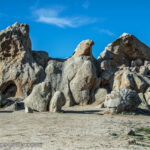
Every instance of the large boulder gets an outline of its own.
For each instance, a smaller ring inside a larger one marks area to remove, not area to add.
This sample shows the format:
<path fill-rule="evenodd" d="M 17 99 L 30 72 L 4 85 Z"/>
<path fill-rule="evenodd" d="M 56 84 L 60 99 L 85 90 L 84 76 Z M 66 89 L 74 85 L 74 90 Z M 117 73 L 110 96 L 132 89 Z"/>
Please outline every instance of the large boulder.
<path fill-rule="evenodd" d="M 25 98 L 24 102 L 25 104 L 26 111 L 28 112 L 28 110 L 35 110 L 40 112 L 47 111 L 48 111 L 49 107 L 50 100 L 51 96 L 51 86 L 49 82 L 44 82 L 40 83 L 33 88 L 33 90 L 29 96 Z"/>
<path fill-rule="evenodd" d="M 80 67 L 77 71 L 74 77 L 70 82 L 70 88 L 72 92 L 72 96 L 73 96 L 76 103 L 77 104 L 84 105 L 89 103 L 92 96 L 92 91 L 96 91 L 95 90 L 97 87 L 98 79 L 96 73 L 96 69 L 95 69 L 93 64 L 92 64 L 90 60 L 89 62 L 88 60 L 82 63 Z"/>
<path fill-rule="evenodd" d="M 108 108 L 112 111 L 118 113 L 120 113 L 126 111 L 134 111 L 138 106 L 141 102 L 136 91 L 130 89 L 122 88 L 120 89 L 118 89 L 113 91 L 109 94 L 106 97 L 104 104 L 104 106 Z"/>
<path fill-rule="evenodd" d="M 45 81 L 49 81 L 51 85 L 51 95 L 53 96 L 56 91 L 61 91 L 60 88 L 61 87 L 61 83 L 64 77 L 62 75 L 63 68 L 65 60 L 63 59 L 50 59 L 48 62 L 46 69 L 45 68 L 46 76 Z"/>
<path fill-rule="evenodd" d="M 56 91 L 54 94 L 54 95 L 51 100 L 50 105 L 49 111 L 52 112 L 60 112 L 63 105 L 64 107 L 65 103 L 65 98 L 63 93 L 59 91 Z"/>
<path fill-rule="evenodd" d="M 98 76 L 96 65 L 96 61 L 92 55 L 92 45 L 95 43 L 91 40 L 84 40 L 86 41 L 82 41 L 77 47 L 74 54 L 71 58 L 69 58 L 64 62 L 62 74 L 61 91 L 63 91 L 66 98 L 67 105 L 73 105 L 75 104 L 84 105 L 88 104 L 92 102 L 92 98 L 96 89 L 99 85 L 100 83 L 100 79 Z"/>
<path fill-rule="evenodd" d="M 99 104 L 103 103 L 105 100 L 107 93 L 108 95 L 107 89 L 103 88 L 98 88 L 95 93 L 94 98 L 94 103 L 98 105 Z"/>
<path fill-rule="evenodd" d="M 114 76 L 114 80 L 112 89 L 115 90 L 119 88 L 127 88 L 135 90 L 139 93 L 141 92 L 145 92 L 148 86 L 149 86 L 149 82 L 146 81 L 149 80 L 148 78 L 143 76 L 144 75 L 142 75 L 138 73 L 130 71 L 132 70 L 126 69 L 122 69 L 124 70 L 120 70 L 116 72 L 115 72 Z"/>

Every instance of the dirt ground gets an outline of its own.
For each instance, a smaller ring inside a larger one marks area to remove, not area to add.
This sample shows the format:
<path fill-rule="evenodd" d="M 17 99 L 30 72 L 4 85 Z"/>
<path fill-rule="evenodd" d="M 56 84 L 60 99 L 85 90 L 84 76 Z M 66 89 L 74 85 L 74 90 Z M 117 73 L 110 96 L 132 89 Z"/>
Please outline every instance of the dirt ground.
<path fill-rule="evenodd" d="M 74 107 L 64 108 L 65 112 L 63 113 L 52 113 L 46 112 L 42 113 L 36 112 L 27 114 L 23 111 L 17 111 L 13 112 L 9 111 L 0 111 L 0 150 L 48 150 L 108 150 L 139 150 L 150 149 L 150 141 L 136 140 L 136 144 L 129 145 L 128 140 L 136 137 L 126 135 L 126 131 L 131 128 L 133 129 L 143 127 L 150 127 L 150 116 L 136 115 L 116 115 L 104 114 L 95 106 L 76 106 Z"/>

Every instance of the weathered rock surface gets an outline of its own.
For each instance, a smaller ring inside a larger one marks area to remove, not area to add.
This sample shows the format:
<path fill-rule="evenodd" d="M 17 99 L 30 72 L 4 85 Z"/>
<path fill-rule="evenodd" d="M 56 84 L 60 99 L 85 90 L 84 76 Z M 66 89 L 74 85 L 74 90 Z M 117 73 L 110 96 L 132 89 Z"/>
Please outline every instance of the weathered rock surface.
<path fill-rule="evenodd" d="M 48 110 L 48 106 L 50 102 L 50 98 L 51 94 L 50 89 L 51 87 L 49 82 L 42 82 L 35 86 L 32 92 L 24 101 L 26 110 L 33 109 L 31 110 L 35 110 L 41 112 L 46 111 Z"/>
<path fill-rule="evenodd" d="M 110 109 L 114 112 L 119 113 L 125 111 L 132 111 L 136 109 L 141 102 L 138 96 L 136 91 L 130 90 L 132 89 L 120 88 L 122 89 L 118 89 L 113 91 L 109 94 L 106 97 L 104 104 L 104 106 Z"/>
<path fill-rule="evenodd" d="M 132 72 L 129 70 L 119 70 L 121 71 L 117 71 L 114 75 L 113 91 L 114 90 L 120 88 L 129 88 L 135 90 L 140 93 L 141 92 L 145 92 L 148 86 L 149 86 L 149 82 L 147 82 L 148 78 L 138 73 Z"/>
<path fill-rule="evenodd" d="M 104 88 L 100 88 L 96 90 L 94 97 L 94 103 L 96 104 L 100 104 L 104 102 L 107 94 L 108 94 L 107 90 Z"/>
<path fill-rule="evenodd" d="M 26 97 L 31 92 L 34 85 L 42 81 L 45 77 L 45 73 L 43 69 L 43 67 L 36 63 L 36 62 L 32 56 L 31 46 L 31 42 L 29 36 L 29 26 L 25 24 L 21 24 L 15 23 L 15 24 L 0 32 L 0 91 L 6 98 L 9 97 Z"/>
<path fill-rule="evenodd" d="M 144 94 L 147 104 L 150 105 L 150 92 L 147 92 Z"/>
<path fill-rule="evenodd" d="M 49 60 L 50 59 L 47 52 L 41 51 L 32 51 L 32 55 L 36 62 L 44 68 L 46 67 Z"/>
<path fill-rule="evenodd" d="M 19 110 L 24 109 L 24 107 L 23 98 L 19 97 L 21 98 L 10 97 L 8 98 L 4 97 L 1 93 L 0 95 L 0 108 L 2 108 L 4 110 L 11 111 L 15 111 Z"/>
<path fill-rule="evenodd" d="M 99 78 L 97 77 L 96 68 L 92 62 L 92 60 L 85 60 L 84 58 L 80 57 L 76 58 L 72 58 L 65 63 L 67 63 L 64 69 L 64 76 L 67 76 L 63 78 L 68 82 L 69 86 L 68 89 L 70 90 L 72 97 L 72 98 L 76 105 L 77 104 L 84 105 L 90 103 L 92 99 L 92 97 L 95 91 L 99 84 Z M 72 67 L 73 69 L 75 71 L 72 71 Z M 65 94 L 66 96 L 66 91 Z M 65 85 L 67 85 L 66 83 Z M 64 88 L 65 90 L 65 87 Z"/>
<path fill-rule="evenodd" d="M 63 93 L 59 91 L 56 91 L 54 95 L 51 100 L 50 105 L 50 109 L 49 107 L 50 112 L 60 112 L 63 105 L 64 107 L 65 103 L 65 98 Z"/>
<path fill-rule="evenodd" d="M 86 105 L 94 102 L 98 105 L 104 102 L 106 96 L 110 92 L 110 98 L 105 101 L 106 106 L 109 107 L 108 103 L 112 102 L 116 104 L 117 111 L 122 111 L 130 109 L 135 109 L 137 106 L 132 98 L 125 99 L 125 97 L 135 96 L 133 90 L 135 90 L 140 96 L 142 103 L 150 104 L 149 100 L 150 84 L 150 48 L 141 42 L 135 37 L 129 34 L 124 34 L 105 48 L 104 52 L 102 52 L 98 59 L 95 59 L 92 54 L 92 45 L 95 43 L 91 40 L 85 40 L 79 43 L 73 55 L 66 59 L 58 59 L 50 58 L 47 52 L 41 51 L 32 51 L 31 43 L 29 35 L 29 25 L 16 23 L 15 24 L 0 32 L 0 92 L 4 98 L 0 98 L 0 102 L 8 102 L 9 99 L 17 98 L 24 99 L 26 109 L 27 113 L 33 110 L 40 111 L 59 111 L 64 103 L 69 106 L 76 105 Z M 112 95 L 116 95 L 117 99 L 117 103 L 114 99 Z M 19 101 L 17 104 L 24 103 Z"/>
<path fill-rule="evenodd" d="M 137 73 L 144 75 L 149 75 L 150 72 L 145 68 L 148 68 L 150 57 L 150 48 L 141 42 L 135 37 L 133 35 L 127 34 L 125 33 L 116 40 L 107 46 L 103 52 L 101 54 L 98 59 L 100 66 L 101 73 L 100 75 L 102 78 L 102 83 L 101 85 L 110 89 L 111 92 L 111 90 L 119 87 L 116 87 L 114 88 L 113 82 L 117 79 L 117 85 L 121 82 L 120 79 L 121 81 L 120 77 L 114 77 L 115 72 L 121 70 L 122 73 L 123 75 L 127 68 L 127 70 L 131 70 L 131 72 L 135 74 L 134 76 L 136 76 Z M 139 83 L 139 86 L 145 86 L 146 83 L 144 84 L 142 80 L 144 80 L 142 76 L 140 80 L 139 77 L 136 78 Z M 146 82 L 148 82 L 147 84 L 149 84 L 149 78 L 145 78 Z M 132 75 L 131 75 L 130 79 L 131 81 L 132 79 Z M 142 88 L 140 87 L 135 87 L 138 88 Z M 134 86 L 133 83 L 132 86 Z M 125 88 L 126 86 L 126 85 L 124 86 Z M 121 89 L 122 87 L 122 86 L 120 87 Z M 121 72 L 117 73 L 118 74 Z"/>
<path fill-rule="evenodd" d="M 97 75 L 96 65 L 93 57 L 91 54 L 92 47 L 93 43 L 93 41 L 89 40 L 87 40 L 82 42 L 77 47 L 75 53 L 72 57 L 63 60 L 59 59 L 51 59 L 48 63 L 47 67 L 46 68 L 46 80 L 50 81 L 52 85 L 52 94 L 53 96 L 56 91 L 61 91 L 64 93 L 66 101 L 66 105 L 72 105 L 77 104 L 84 105 L 90 103 L 91 100 L 97 86 L 99 86 L 99 82 L 100 80 Z M 85 48 L 88 43 L 88 47 L 85 53 Z M 81 51 L 83 55 L 78 55 Z"/>
<path fill-rule="evenodd" d="M 92 45 L 94 45 L 94 42 L 91 40 L 85 40 L 81 42 L 80 42 L 76 49 L 75 50 L 74 56 L 77 57 L 82 56 L 93 57 L 92 52 Z"/>
<path fill-rule="evenodd" d="M 7 99 L 1 94 L 0 95 L 0 108 L 4 107 L 7 103 Z"/>

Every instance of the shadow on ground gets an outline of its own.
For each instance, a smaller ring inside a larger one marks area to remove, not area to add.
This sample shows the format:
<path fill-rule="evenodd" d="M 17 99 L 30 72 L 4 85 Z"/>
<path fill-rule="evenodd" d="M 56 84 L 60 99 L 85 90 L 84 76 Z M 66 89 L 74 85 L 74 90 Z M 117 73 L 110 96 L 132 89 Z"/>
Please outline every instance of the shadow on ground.
<path fill-rule="evenodd" d="M 122 114 L 129 115 L 139 115 L 150 116 L 150 110 L 146 109 L 138 108 L 134 111 L 127 112 L 123 112 Z"/>
<path fill-rule="evenodd" d="M 73 110 L 66 110 L 62 112 L 64 113 L 68 113 L 81 114 L 96 114 L 102 111 L 98 110 L 82 110 L 84 111 L 75 110 L 77 111 Z"/>
<path fill-rule="evenodd" d="M 7 111 L 3 110 L 0 110 L 0 113 L 12 113 L 14 111 L 9 111 L 5 110 Z"/>

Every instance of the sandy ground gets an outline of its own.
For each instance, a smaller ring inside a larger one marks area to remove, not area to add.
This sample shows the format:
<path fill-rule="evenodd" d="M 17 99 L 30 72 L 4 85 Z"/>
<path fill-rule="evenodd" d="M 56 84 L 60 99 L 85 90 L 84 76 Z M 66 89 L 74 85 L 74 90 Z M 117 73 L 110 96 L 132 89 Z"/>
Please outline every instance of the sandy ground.
<path fill-rule="evenodd" d="M 128 144 L 128 140 L 134 138 L 126 135 L 125 132 L 130 128 L 134 129 L 138 127 L 150 127 L 150 116 L 136 115 L 116 115 L 104 114 L 100 111 L 94 106 L 75 106 L 77 107 L 64 108 L 66 113 L 51 113 L 47 112 L 41 113 L 36 112 L 28 114 L 23 111 L 9 112 L 4 111 L 0 111 L 0 150 L 48 150 L 103 150 L 107 149 L 112 150 L 139 150 L 150 149 L 150 142 L 137 141 L 137 144 L 131 145 Z"/>

